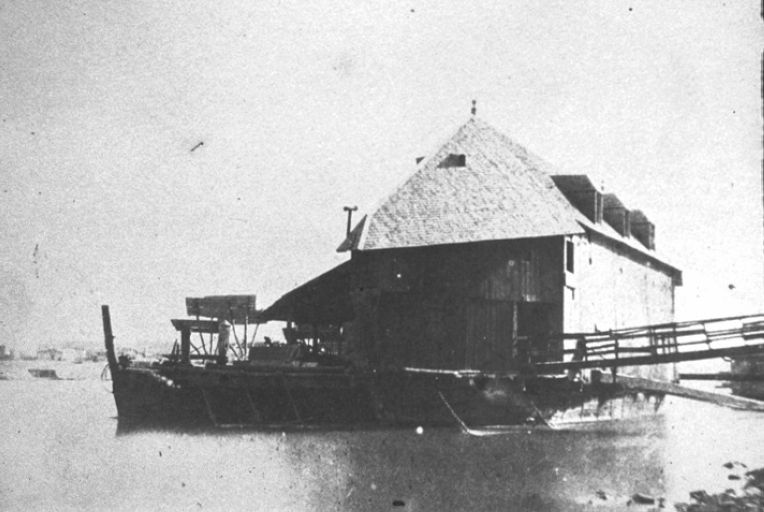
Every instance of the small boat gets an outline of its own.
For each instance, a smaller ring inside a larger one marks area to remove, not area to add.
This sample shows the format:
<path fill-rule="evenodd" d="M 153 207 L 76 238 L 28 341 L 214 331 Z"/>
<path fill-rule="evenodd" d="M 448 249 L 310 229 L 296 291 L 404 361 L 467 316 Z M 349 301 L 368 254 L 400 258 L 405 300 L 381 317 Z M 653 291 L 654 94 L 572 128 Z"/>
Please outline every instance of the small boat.
<path fill-rule="evenodd" d="M 731 359 L 730 376 L 730 387 L 733 394 L 744 397 L 753 399 L 764 400 L 764 355 L 760 354 L 756 355 L 750 355 L 743 357 L 736 357 Z"/>
<path fill-rule="evenodd" d="M 28 369 L 28 372 L 34 377 L 44 379 L 57 380 L 61 380 L 54 369 Z"/>

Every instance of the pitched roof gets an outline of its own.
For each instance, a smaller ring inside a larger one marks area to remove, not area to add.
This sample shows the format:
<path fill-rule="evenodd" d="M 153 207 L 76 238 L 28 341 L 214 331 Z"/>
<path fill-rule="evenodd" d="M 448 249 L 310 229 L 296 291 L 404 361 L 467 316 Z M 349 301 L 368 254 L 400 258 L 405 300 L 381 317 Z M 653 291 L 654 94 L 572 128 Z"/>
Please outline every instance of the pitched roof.
<path fill-rule="evenodd" d="M 266 322 L 272 320 L 291 320 L 303 323 L 319 323 L 323 322 L 340 323 L 353 318 L 353 311 L 348 292 L 350 288 L 351 261 L 347 261 L 288 292 L 257 316 L 260 322 Z"/>
<path fill-rule="evenodd" d="M 555 173 L 552 166 L 482 121 L 473 117 L 460 127 L 456 133 L 429 158 L 422 161 L 413 175 L 381 203 L 375 211 L 362 219 L 337 251 L 382 249 L 562 235 L 583 232 L 574 209 L 557 188 L 549 175 Z"/>

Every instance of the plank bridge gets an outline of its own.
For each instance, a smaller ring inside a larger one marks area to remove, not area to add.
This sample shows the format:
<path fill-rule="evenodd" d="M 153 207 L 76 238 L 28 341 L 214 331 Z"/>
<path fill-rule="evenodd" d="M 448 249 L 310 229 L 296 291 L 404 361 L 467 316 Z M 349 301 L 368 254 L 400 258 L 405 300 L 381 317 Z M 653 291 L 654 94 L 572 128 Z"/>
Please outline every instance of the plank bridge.
<path fill-rule="evenodd" d="M 576 345 L 556 352 L 556 361 L 551 360 L 549 351 L 530 351 L 529 356 L 532 367 L 537 374 L 558 374 L 566 371 L 590 368 L 611 369 L 614 374 L 619 367 L 662 364 L 707 359 L 733 357 L 764 353 L 764 314 L 752 315 L 660 324 L 591 333 L 567 333 L 557 336 L 556 341 L 562 339 L 564 347 Z"/>

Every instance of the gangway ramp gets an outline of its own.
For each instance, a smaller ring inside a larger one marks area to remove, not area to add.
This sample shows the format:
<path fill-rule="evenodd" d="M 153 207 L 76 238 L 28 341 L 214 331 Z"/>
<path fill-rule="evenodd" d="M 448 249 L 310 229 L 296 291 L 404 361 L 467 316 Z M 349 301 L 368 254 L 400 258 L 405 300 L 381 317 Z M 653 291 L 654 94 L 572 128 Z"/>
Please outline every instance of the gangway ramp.
<path fill-rule="evenodd" d="M 701 390 L 684 386 L 671 382 L 655 380 L 618 374 L 615 380 L 611 375 L 603 374 L 600 382 L 617 385 L 621 388 L 644 393 L 657 393 L 671 395 L 687 399 L 705 402 L 738 410 L 764 412 L 764 401 L 747 398 L 726 394 Z"/>
<path fill-rule="evenodd" d="M 615 369 L 628 366 L 655 365 L 724 357 L 736 357 L 764 353 L 764 314 L 709 319 L 695 321 L 667 323 L 590 333 L 566 333 L 558 336 L 566 346 L 571 345 L 576 347 L 562 350 L 563 361 L 549 361 L 549 354 L 530 353 L 532 367 L 537 374 L 553 374 L 588 368 Z"/>

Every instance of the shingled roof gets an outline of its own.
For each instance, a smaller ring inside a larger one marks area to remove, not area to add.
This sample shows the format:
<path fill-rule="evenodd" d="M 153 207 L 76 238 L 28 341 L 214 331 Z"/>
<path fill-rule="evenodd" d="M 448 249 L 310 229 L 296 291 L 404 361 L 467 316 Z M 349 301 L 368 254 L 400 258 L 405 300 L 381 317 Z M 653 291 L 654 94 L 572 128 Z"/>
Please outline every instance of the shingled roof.
<path fill-rule="evenodd" d="M 557 173 L 552 166 L 479 119 L 472 117 L 442 146 L 429 158 L 424 159 L 410 178 L 382 202 L 374 212 L 363 218 L 337 251 L 383 249 L 565 235 L 584 232 L 577 220 L 579 215 L 554 184 L 550 176 Z"/>

